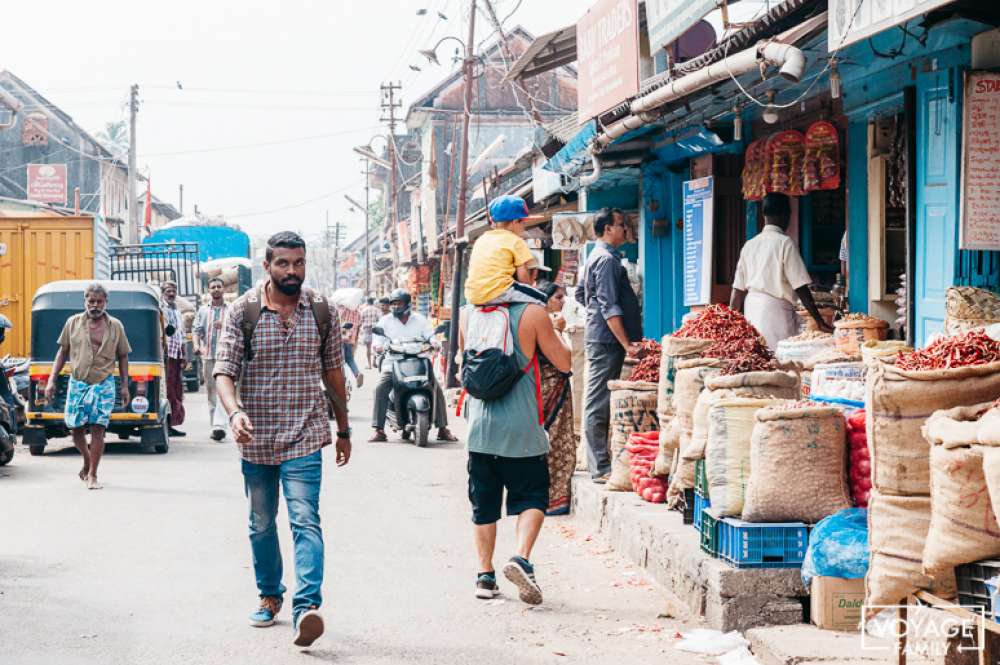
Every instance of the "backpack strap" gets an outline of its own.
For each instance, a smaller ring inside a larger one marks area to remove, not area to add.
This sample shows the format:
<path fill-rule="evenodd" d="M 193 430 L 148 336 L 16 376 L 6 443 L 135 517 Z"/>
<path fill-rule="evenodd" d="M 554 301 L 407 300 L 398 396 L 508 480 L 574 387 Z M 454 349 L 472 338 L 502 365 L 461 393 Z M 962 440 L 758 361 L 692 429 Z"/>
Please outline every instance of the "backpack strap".
<path fill-rule="evenodd" d="M 316 291 L 310 291 L 308 295 L 312 312 L 319 331 L 321 343 L 320 350 L 320 355 L 322 355 L 330 335 L 331 329 L 331 315 L 329 302 L 323 295 Z"/>
<path fill-rule="evenodd" d="M 244 346 L 244 360 L 248 362 L 253 360 L 253 354 L 251 342 L 256 327 L 261 315 L 261 287 L 256 287 L 247 292 L 246 307 L 245 305 L 242 323 L 242 327 Z"/>

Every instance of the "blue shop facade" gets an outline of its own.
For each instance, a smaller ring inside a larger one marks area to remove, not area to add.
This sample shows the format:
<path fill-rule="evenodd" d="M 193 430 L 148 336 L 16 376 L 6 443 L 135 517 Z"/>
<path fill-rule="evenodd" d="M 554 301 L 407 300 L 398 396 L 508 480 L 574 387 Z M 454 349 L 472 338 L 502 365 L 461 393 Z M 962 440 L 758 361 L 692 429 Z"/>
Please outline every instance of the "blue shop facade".
<path fill-rule="evenodd" d="M 680 94 L 662 93 L 667 100 L 597 151 L 587 150 L 628 113 L 629 104 L 584 125 L 545 165 L 577 186 L 580 212 L 613 205 L 632 213 L 636 220 L 637 244 L 625 250 L 636 258 L 641 276 L 645 337 L 657 339 L 677 328 L 692 306 L 728 301 L 740 247 L 761 230 L 758 195 L 760 171 L 779 183 L 788 164 L 777 158 L 786 139 L 793 144 L 805 137 L 806 170 L 813 168 L 811 188 L 793 195 L 793 221 L 789 232 L 797 241 L 819 292 L 832 294 L 842 307 L 891 321 L 895 336 L 919 345 L 944 327 L 946 290 L 954 284 L 1000 290 L 1000 252 L 987 241 L 985 249 L 966 249 L 972 226 L 963 229 L 963 206 L 990 208 L 992 191 L 1000 191 L 1000 170 L 992 172 L 996 182 L 963 187 L 963 160 L 969 148 L 986 145 L 1000 129 L 990 114 L 964 114 L 969 77 L 1000 81 L 1000 10 L 971 10 L 962 2 L 920 15 L 849 42 L 828 25 L 826 3 L 797 2 L 795 21 L 759 21 L 706 54 L 685 76 L 705 76 L 706 84 Z M 806 60 L 797 82 L 786 79 L 771 65 L 713 80 L 708 76 L 737 52 L 773 42 L 794 45 Z M 640 98 L 684 79 L 663 72 L 643 81 Z M 967 214 L 982 239 L 1000 236 L 990 217 Z"/>

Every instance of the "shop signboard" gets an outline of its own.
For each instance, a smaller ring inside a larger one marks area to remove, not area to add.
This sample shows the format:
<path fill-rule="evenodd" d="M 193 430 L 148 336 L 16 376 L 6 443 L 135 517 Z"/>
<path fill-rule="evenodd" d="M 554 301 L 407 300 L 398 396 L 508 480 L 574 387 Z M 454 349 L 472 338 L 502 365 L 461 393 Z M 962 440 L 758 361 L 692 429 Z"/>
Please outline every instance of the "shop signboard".
<path fill-rule="evenodd" d="M 28 164 L 27 169 L 27 198 L 34 201 L 67 205 L 67 164 Z"/>
<path fill-rule="evenodd" d="M 689 29 L 718 6 L 719 0 L 646 0 L 647 26 L 651 52 L 654 52 L 673 43 Z"/>
<path fill-rule="evenodd" d="M 960 229 L 960 248 L 972 250 L 1000 250 L 1000 72 L 968 72 L 965 81 L 964 112 L 962 148 L 962 177 Z"/>
<path fill-rule="evenodd" d="M 400 221 L 397 226 L 397 250 L 400 263 L 410 263 L 412 260 L 411 246 L 410 227 L 409 221 Z"/>
<path fill-rule="evenodd" d="M 841 47 L 857 42 L 942 6 L 952 3 L 955 0 L 829 0 L 828 11 L 828 52 L 838 51 Z"/>
<path fill-rule="evenodd" d="M 714 181 L 713 175 L 683 182 L 684 258 L 683 302 L 686 307 L 709 304 L 711 298 L 712 280 L 713 208 Z"/>
<path fill-rule="evenodd" d="M 639 93 L 639 23 L 638 0 L 598 0 L 577 23 L 577 61 L 579 70 L 578 87 L 578 116 L 582 125 Z"/>

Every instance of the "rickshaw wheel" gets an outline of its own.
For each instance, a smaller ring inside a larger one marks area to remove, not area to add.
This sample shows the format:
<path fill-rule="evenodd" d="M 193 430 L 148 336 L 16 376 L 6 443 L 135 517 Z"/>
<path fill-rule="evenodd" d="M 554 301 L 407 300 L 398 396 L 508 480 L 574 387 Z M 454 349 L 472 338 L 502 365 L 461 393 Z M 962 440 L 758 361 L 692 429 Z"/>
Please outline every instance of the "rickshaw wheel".
<path fill-rule="evenodd" d="M 162 425 L 162 432 L 163 442 L 161 443 L 155 444 L 153 449 L 156 454 L 164 454 L 168 452 L 169 448 L 169 425 L 167 419 L 164 419 Z"/>

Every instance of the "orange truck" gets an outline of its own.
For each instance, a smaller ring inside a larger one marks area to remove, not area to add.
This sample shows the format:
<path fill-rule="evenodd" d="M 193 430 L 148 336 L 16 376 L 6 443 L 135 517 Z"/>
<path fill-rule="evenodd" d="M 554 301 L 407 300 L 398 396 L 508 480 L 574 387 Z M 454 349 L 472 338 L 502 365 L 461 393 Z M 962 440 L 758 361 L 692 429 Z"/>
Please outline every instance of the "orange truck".
<path fill-rule="evenodd" d="M 73 217 L 50 216 L 46 217 L 0 217 L 0 313 L 10 319 L 14 328 L 7 331 L 5 340 L 0 346 L 0 356 L 28 357 L 30 353 L 32 301 L 37 290 L 47 283 L 59 280 L 110 279 L 109 249 L 111 240 L 104 222 L 97 218 L 87 216 Z"/>

